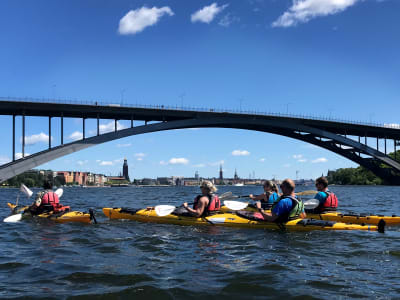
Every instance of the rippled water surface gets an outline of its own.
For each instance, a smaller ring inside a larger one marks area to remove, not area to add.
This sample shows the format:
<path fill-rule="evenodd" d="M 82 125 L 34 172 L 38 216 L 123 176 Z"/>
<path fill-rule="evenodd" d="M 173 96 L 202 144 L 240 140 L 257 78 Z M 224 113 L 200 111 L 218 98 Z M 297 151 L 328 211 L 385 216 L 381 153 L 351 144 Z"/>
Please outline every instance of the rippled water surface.
<path fill-rule="evenodd" d="M 87 211 L 89 207 L 95 209 L 98 225 L 61 224 L 32 220 L 25 220 L 16 224 L 0 223 L 0 298 L 28 298 L 32 297 L 66 299 L 222 299 L 266 299 L 270 298 L 343 299 L 356 298 L 387 299 L 400 298 L 400 228 L 388 228 L 384 234 L 373 232 L 328 232 L 316 231 L 309 233 L 298 232 L 290 233 L 257 229 L 226 228 L 209 226 L 196 227 L 158 224 L 144 224 L 133 221 L 109 220 L 102 214 L 102 207 L 125 207 L 140 208 L 151 205 L 162 204 L 178 205 L 185 201 L 191 201 L 198 191 L 198 187 L 130 188 L 65 188 L 61 203 L 70 205 L 73 210 Z M 338 195 L 341 212 L 392 214 L 400 215 L 400 187 L 349 187 L 331 186 L 332 190 Z M 1 210 L 0 215 L 1 220 L 9 214 L 7 202 L 15 202 L 18 189 L 0 189 Z M 261 193 L 262 187 L 220 187 L 220 193 L 231 191 L 235 194 Z M 310 188 L 297 188 L 298 192 Z M 29 202 L 21 196 L 22 201 Z"/>

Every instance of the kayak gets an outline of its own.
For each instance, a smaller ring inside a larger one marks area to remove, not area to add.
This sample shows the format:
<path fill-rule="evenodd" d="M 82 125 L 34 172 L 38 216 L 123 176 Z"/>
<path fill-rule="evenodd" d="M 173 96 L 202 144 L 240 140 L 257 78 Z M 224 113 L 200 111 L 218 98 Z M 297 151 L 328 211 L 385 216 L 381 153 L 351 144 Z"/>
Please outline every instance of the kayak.
<path fill-rule="evenodd" d="M 143 222 L 183 225 L 211 225 L 233 227 L 275 229 L 294 231 L 332 230 L 364 230 L 384 232 L 385 223 L 382 221 L 379 226 L 371 225 L 349 224 L 339 222 L 310 219 L 300 219 L 290 220 L 286 224 L 256 220 L 251 216 L 256 213 L 247 211 L 231 212 L 222 212 L 211 216 L 200 218 L 189 216 L 171 214 L 164 216 L 157 216 L 155 209 L 109 208 L 103 208 L 103 212 L 105 216 L 111 219 L 125 219 Z"/>
<path fill-rule="evenodd" d="M 23 213 L 23 218 L 32 217 L 38 217 L 48 219 L 58 223 L 76 222 L 83 223 L 91 223 L 92 219 L 96 223 L 94 216 L 93 211 L 89 209 L 89 213 L 86 213 L 78 211 L 71 211 L 67 210 L 60 212 L 56 213 L 48 212 L 40 214 L 36 216 L 32 216 L 27 210 L 30 206 L 19 207 L 11 203 L 7 203 L 13 213 Z"/>
<path fill-rule="evenodd" d="M 309 213 L 306 209 L 307 218 L 321 220 L 341 222 L 345 223 L 360 224 L 366 224 L 377 225 L 382 220 L 384 220 L 387 226 L 396 226 L 400 225 L 400 216 L 393 215 L 391 216 L 378 215 L 364 214 L 348 213 L 344 213 L 333 211 L 329 211 L 322 213 L 318 214 L 314 213 Z M 221 206 L 221 211 L 226 212 L 233 211 L 225 206 Z M 245 209 L 248 211 L 256 211 L 256 208 L 250 205 Z"/>

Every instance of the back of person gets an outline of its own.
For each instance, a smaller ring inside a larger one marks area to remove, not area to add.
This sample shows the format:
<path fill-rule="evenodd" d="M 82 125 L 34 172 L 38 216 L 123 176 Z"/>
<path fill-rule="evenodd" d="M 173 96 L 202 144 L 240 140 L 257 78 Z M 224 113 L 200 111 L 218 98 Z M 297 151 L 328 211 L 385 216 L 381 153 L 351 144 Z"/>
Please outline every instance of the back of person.
<path fill-rule="evenodd" d="M 316 194 L 315 199 L 319 200 L 320 204 L 319 205 L 313 212 L 316 213 L 320 213 L 328 211 L 336 211 L 336 210 L 338 206 L 338 201 L 337 196 L 333 193 L 328 190 L 324 192 L 322 191 L 321 191 Z"/>
<path fill-rule="evenodd" d="M 272 212 L 277 215 L 278 215 L 278 217 L 275 221 L 275 222 L 280 223 L 284 223 L 290 220 L 294 219 L 299 218 L 304 211 L 304 207 L 303 202 L 299 200 L 292 196 L 281 196 L 278 201 L 278 202 L 274 204 L 272 208 Z"/>

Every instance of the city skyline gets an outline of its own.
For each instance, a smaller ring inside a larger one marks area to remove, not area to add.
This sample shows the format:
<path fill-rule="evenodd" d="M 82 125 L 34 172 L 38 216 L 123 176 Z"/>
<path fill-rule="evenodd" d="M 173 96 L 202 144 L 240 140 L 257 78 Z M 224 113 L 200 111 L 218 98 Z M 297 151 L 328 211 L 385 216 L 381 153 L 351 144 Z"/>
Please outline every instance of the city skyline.
<path fill-rule="evenodd" d="M 325 0 L 239 1 L 235 2 L 166 0 L 162 3 L 156 0 L 131 2 L 123 0 L 113 4 L 69 1 L 61 4 L 46 0 L 33 3 L 5 0 L 0 3 L 0 32 L 8 47 L 0 48 L 0 96 L 64 99 L 126 105 L 155 105 L 243 110 L 313 116 L 389 124 L 400 124 L 397 112 L 400 90 L 399 84 L 400 21 L 397 15 L 400 3 L 393 0 L 357 0 L 345 1 Z M 43 169 L 78 169 L 107 174 L 118 174 L 124 157 L 130 161 L 130 178 L 164 176 L 192 176 L 197 170 L 203 177 L 215 177 L 221 164 L 226 174 L 233 174 L 236 168 L 243 177 L 255 175 L 260 178 L 315 178 L 328 171 L 358 165 L 348 160 L 321 148 L 282 136 L 251 131 L 228 129 L 201 129 L 195 128 L 147 134 L 122 139 L 75 153 L 39 166 Z M 45 150 L 48 143 L 47 120 L 27 116 L 26 154 Z M 0 154 L 0 165 L 11 160 L 11 117 L 0 116 L 3 144 Z M 80 120 L 64 118 L 65 143 L 82 138 L 82 126 Z M 101 119 L 101 132 L 113 131 L 114 121 Z M 96 133 L 96 120 L 86 120 L 87 137 Z M 59 141 L 59 122 L 53 120 L 52 145 Z M 17 118 L 17 152 L 21 152 L 21 119 Z M 118 121 L 118 129 L 130 126 L 128 122 Z M 21 8 L 25 18 L 20 18 Z"/>

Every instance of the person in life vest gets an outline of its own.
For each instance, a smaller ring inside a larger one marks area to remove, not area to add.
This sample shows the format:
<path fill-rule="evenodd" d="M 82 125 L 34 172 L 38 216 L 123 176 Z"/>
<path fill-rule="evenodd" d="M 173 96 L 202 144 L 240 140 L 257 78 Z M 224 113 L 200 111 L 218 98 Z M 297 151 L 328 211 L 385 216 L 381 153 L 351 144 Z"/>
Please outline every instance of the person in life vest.
<path fill-rule="evenodd" d="M 260 195 L 255 196 L 252 194 L 249 195 L 249 198 L 253 200 L 259 200 L 263 209 L 267 209 L 272 207 L 272 205 L 278 201 L 280 196 L 279 195 L 279 191 L 277 185 L 271 181 L 267 180 L 263 183 L 264 193 Z"/>
<path fill-rule="evenodd" d="M 326 211 L 334 211 L 337 209 L 338 205 L 338 200 L 336 195 L 328 190 L 328 180 L 324 177 L 320 177 L 316 179 L 315 185 L 317 189 L 318 193 L 315 195 L 314 199 L 317 199 L 320 203 L 317 208 L 313 209 L 313 213 L 320 213 Z"/>
<path fill-rule="evenodd" d="M 184 208 L 192 215 L 196 217 L 203 217 L 211 214 L 220 210 L 221 205 L 218 196 L 214 194 L 217 190 L 217 189 L 211 181 L 206 180 L 201 183 L 200 187 L 201 191 L 201 195 L 197 196 L 194 201 L 193 208 L 189 208 L 188 203 L 183 203 Z"/>
<path fill-rule="evenodd" d="M 273 205 L 270 213 L 265 211 L 261 206 L 261 202 L 257 202 L 257 207 L 263 218 L 266 221 L 281 223 L 284 223 L 292 219 L 299 218 L 305 218 L 304 206 L 301 200 L 297 199 L 295 195 L 295 184 L 293 180 L 289 179 L 285 179 L 280 186 L 282 191 L 282 195 L 279 199 L 278 202 Z"/>
<path fill-rule="evenodd" d="M 30 210 L 31 214 L 36 215 L 41 214 L 47 212 L 53 212 L 58 210 L 62 205 L 60 205 L 58 195 L 52 191 L 53 186 L 51 182 L 46 180 L 43 185 L 44 190 L 38 193 L 37 192 L 36 198 L 32 205 L 29 208 L 29 212 Z"/>

